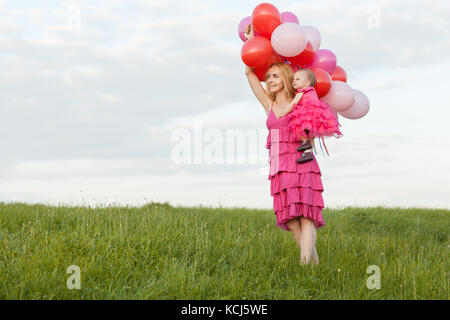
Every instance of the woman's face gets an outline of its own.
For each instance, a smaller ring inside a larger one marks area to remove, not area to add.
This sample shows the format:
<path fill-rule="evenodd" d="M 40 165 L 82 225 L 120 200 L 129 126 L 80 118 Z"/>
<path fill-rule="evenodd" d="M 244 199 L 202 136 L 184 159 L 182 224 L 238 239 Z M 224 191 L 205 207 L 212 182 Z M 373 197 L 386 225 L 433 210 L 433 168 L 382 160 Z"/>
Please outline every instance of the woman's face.
<path fill-rule="evenodd" d="M 268 90 L 273 93 L 279 92 L 279 91 L 283 90 L 284 87 L 281 76 L 281 71 L 279 67 L 275 66 L 274 66 L 268 70 L 267 75 L 267 80 L 266 82 L 268 86 Z"/>

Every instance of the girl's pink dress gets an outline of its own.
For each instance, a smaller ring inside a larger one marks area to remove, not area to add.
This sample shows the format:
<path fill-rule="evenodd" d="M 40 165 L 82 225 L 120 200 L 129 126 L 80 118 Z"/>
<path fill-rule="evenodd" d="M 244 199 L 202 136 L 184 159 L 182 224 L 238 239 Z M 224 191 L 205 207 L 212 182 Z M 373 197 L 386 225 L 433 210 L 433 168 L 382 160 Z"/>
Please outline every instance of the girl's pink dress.
<path fill-rule="evenodd" d="M 322 215 L 322 211 L 324 204 L 322 196 L 323 188 L 321 177 L 321 173 L 315 155 L 313 160 L 302 164 L 297 163 L 296 161 L 302 153 L 296 150 L 300 141 L 288 125 L 288 117 L 292 111 L 278 120 L 272 109 L 267 119 L 266 123 L 269 133 L 267 140 L 266 147 L 269 151 L 270 169 L 268 179 L 271 180 L 270 185 L 271 195 L 273 198 L 273 207 L 277 222 L 277 226 L 289 232 L 286 222 L 295 217 L 303 216 L 314 221 L 316 229 L 325 225 Z"/>
<path fill-rule="evenodd" d="M 340 126 L 336 116 L 328 104 L 322 101 L 320 101 L 314 88 L 314 87 L 309 86 L 297 91 L 296 93 L 303 92 L 300 102 L 295 106 L 288 116 L 289 126 L 294 132 L 297 137 L 313 137 L 324 138 L 333 137 L 340 138 L 342 134 L 339 128 Z M 305 129 L 309 130 L 309 135 L 306 134 Z"/>

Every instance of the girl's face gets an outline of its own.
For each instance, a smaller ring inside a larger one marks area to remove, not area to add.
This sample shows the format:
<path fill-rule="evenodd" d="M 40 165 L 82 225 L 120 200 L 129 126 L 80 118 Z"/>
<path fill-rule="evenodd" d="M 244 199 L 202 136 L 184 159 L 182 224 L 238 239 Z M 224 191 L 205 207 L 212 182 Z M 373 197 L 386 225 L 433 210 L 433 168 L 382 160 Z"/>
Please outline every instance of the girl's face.
<path fill-rule="evenodd" d="M 309 82 L 307 78 L 305 73 L 300 71 L 296 71 L 294 75 L 293 86 L 295 90 L 300 89 L 305 87 L 309 85 Z"/>
<path fill-rule="evenodd" d="M 273 93 L 279 92 L 280 91 L 284 89 L 284 87 L 281 76 L 281 71 L 279 67 L 275 66 L 274 66 L 268 70 L 267 74 L 267 78 L 266 82 L 268 86 L 268 90 Z"/>

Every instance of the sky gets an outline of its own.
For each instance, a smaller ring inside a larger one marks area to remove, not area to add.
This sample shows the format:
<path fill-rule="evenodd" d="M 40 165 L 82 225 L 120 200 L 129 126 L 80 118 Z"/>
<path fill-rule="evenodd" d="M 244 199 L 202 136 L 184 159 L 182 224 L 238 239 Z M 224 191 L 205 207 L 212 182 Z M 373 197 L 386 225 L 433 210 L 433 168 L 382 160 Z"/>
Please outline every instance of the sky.
<path fill-rule="evenodd" d="M 168 202 L 173 205 L 227 207 L 272 208 L 268 162 L 266 114 L 249 88 L 240 54 L 243 43 L 238 36 L 237 27 L 241 19 L 250 15 L 259 1 L 168 1 L 156 0 L 24 1 L 0 0 L 0 201 L 76 205 L 102 206 L 111 204 L 137 206 L 153 201 Z M 339 117 L 343 138 L 327 139 L 328 157 L 318 148 L 316 157 L 322 173 L 325 207 L 368 206 L 450 208 L 450 165 L 448 74 L 450 67 L 450 3 L 446 1 L 432 2 L 412 0 L 382 1 L 330 0 L 300 1 L 271 1 L 280 11 L 294 11 L 302 25 L 314 26 L 322 35 L 321 49 L 331 50 L 337 55 L 338 64 L 346 70 L 350 87 L 363 91 L 370 101 L 370 112 L 358 121 Z M 234 152 L 233 135 L 248 143 L 243 150 Z"/>

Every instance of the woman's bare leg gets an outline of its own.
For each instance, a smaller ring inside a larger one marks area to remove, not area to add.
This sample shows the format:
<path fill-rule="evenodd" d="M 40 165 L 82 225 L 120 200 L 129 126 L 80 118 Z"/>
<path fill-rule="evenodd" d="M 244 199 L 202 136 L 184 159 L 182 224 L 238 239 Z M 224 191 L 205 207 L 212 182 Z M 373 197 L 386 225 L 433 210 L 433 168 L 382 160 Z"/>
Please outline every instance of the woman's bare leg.
<path fill-rule="evenodd" d="M 314 248 L 312 260 L 313 265 L 318 265 L 319 263 L 319 259 L 318 254 L 316 248 L 316 246 L 314 246 Z M 316 241 L 317 240 L 313 241 L 316 242 Z"/>
<path fill-rule="evenodd" d="M 314 227 L 314 248 L 313 252 L 312 261 L 313 265 L 318 265 L 319 263 L 319 258 L 317 253 L 316 246 L 315 246 L 317 238 L 317 234 L 315 226 Z"/>
<path fill-rule="evenodd" d="M 286 223 L 286 224 L 291 231 L 296 242 L 300 249 L 301 233 L 301 226 L 299 218 L 295 218 L 290 220 Z"/>
<path fill-rule="evenodd" d="M 316 234 L 316 229 L 313 221 L 310 219 L 304 217 L 300 217 L 300 223 L 302 232 L 301 233 L 301 262 L 306 265 L 308 265 L 314 257 L 315 248 Z"/>

